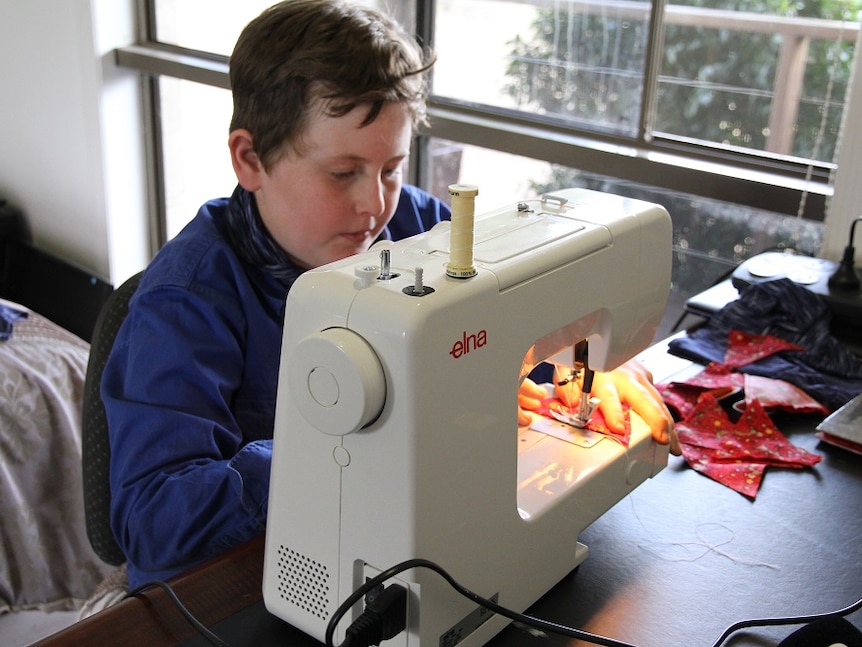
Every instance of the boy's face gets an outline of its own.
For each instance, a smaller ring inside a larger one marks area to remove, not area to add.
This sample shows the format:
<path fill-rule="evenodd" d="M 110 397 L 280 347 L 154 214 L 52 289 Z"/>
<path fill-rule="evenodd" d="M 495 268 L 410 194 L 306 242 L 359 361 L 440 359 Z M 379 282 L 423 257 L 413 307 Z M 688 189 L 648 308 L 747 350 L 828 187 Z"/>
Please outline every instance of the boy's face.
<path fill-rule="evenodd" d="M 409 150 L 412 133 L 412 122 L 406 109 L 401 104 L 385 104 L 378 117 L 370 124 L 360 128 L 369 106 L 359 106 L 348 114 L 338 118 L 316 113 L 302 137 L 302 156 L 291 151 L 266 172 L 261 168 L 257 173 L 255 194 L 262 221 L 276 241 L 299 266 L 308 269 L 366 251 L 390 220 L 396 208 L 402 184 L 402 172 Z"/>

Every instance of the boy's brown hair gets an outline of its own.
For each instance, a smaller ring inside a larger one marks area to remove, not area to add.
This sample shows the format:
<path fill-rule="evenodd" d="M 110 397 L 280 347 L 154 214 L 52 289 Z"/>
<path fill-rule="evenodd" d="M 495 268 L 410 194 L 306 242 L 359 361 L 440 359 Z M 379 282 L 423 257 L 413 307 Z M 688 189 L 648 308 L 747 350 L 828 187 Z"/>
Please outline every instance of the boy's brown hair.
<path fill-rule="evenodd" d="M 409 110 L 415 126 L 425 122 L 427 93 L 426 72 L 434 61 L 431 53 L 424 49 L 394 20 L 374 10 L 340 0 L 286 0 L 269 8 L 247 25 L 239 37 L 230 60 L 230 79 L 234 106 L 230 130 L 246 129 L 251 133 L 255 152 L 267 170 L 289 150 L 302 154 L 302 134 L 311 114 L 321 109 L 331 116 L 342 116 L 361 104 L 371 106 L 363 124 L 372 123 L 386 102 L 402 103 Z"/>

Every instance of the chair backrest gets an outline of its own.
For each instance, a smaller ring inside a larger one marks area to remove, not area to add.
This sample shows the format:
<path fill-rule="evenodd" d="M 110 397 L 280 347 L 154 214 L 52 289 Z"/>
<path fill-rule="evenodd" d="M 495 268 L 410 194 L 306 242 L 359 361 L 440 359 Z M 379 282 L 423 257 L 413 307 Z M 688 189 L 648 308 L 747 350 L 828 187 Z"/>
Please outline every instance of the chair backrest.
<path fill-rule="evenodd" d="M 83 401 L 82 440 L 82 463 L 86 527 L 88 538 L 96 554 L 108 564 L 119 565 L 127 561 L 116 541 L 110 527 L 110 503 L 111 499 L 109 475 L 110 453 L 107 420 L 100 392 L 102 373 L 119 328 L 128 313 L 128 302 L 136 290 L 142 273 L 137 273 L 111 293 L 101 310 L 94 327 L 88 363 Z"/>

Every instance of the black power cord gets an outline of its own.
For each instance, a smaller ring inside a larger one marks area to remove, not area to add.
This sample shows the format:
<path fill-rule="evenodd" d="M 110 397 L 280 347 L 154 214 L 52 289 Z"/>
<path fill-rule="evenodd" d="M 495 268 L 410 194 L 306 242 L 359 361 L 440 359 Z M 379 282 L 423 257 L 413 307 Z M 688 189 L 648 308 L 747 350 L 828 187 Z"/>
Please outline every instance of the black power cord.
<path fill-rule="evenodd" d="M 131 590 L 127 593 L 125 597 L 134 597 L 147 590 L 153 588 L 161 588 L 173 602 L 177 608 L 184 617 L 192 626 L 196 630 L 213 645 L 217 647 L 230 647 L 229 645 L 208 628 L 189 611 L 179 598 L 173 589 L 168 583 L 158 580 L 153 580 Z"/>
<path fill-rule="evenodd" d="M 608 647 L 636 647 L 636 646 L 581 630 L 513 611 L 478 595 L 461 585 L 446 571 L 434 562 L 422 559 L 412 559 L 400 563 L 370 579 L 362 586 L 356 589 L 335 611 L 329 621 L 325 635 L 325 644 L 329 647 L 334 647 L 333 638 L 336 627 L 350 608 L 371 590 L 381 587 L 386 581 L 406 570 L 417 568 L 426 568 L 437 573 L 456 591 L 473 602 L 513 621 L 534 629 L 573 638 Z M 781 618 L 768 618 L 747 620 L 736 623 L 728 627 L 712 647 L 720 647 L 730 635 L 743 629 L 761 626 L 772 626 L 806 624 L 819 620 L 843 617 L 862 608 L 862 598 L 841 610 L 820 614 Z M 349 639 L 337 647 L 356 647 Z"/>
<path fill-rule="evenodd" d="M 837 618 L 842 618 L 862 608 L 862 598 L 854 603 L 842 609 L 832 612 L 803 616 L 780 618 L 767 618 L 747 620 L 738 622 L 728 627 L 720 637 L 713 645 L 713 647 L 718 647 L 732 634 L 746 628 L 768 626 L 778 626 L 802 624 L 809 624 L 816 621 Z"/>
<path fill-rule="evenodd" d="M 334 612 L 327 625 L 325 640 L 327 647 L 334 647 L 333 638 L 336 627 L 350 608 L 365 595 L 366 599 L 366 611 L 347 629 L 345 641 L 338 647 L 360 647 L 378 644 L 397 635 L 406 628 L 406 610 L 407 590 L 399 584 L 384 586 L 385 582 L 407 569 L 426 568 L 437 573 L 455 590 L 475 603 L 515 622 L 541 631 L 579 639 L 595 644 L 611 647 L 637 647 L 630 644 L 512 611 L 474 593 L 460 584 L 439 565 L 424 559 L 411 559 L 396 565 L 377 575 L 355 590 Z M 791 617 L 751 619 L 737 622 L 726 629 L 712 647 L 719 647 L 733 634 L 746 628 L 808 624 L 824 620 L 843 618 L 862 609 L 862 598 L 845 608 L 825 613 Z M 162 588 L 187 620 L 204 638 L 217 647 L 230 646 L 205 626 L 185 607 L 168 583 L 161 581 L 151 581 L 131 590 L 125 597 L 133 597 L 153 587 Z"/>
<path fill-rule="evenodd" d="M 333 640 L 336 627 L 351 607 L 370 591 L 380 586 L 403 571 L 418 568 L 425 568 L 436 572 L 457 592 L 475 603 L 511 620 L 544 632 L 554 633 L 569 637 L 576 638 L 607 647 L 636 647 L 629 644 L 607 638 L 524 614 L 513 611 L 475 593 L 458 583 L 445 569 L 433 562 L 423 559 L 412 559 L 400 563 L 380 573 L 355 590 L 336 610 L 330 618 L 325 634 L 325 644 L 329 647 L 335 647 Z M 355 647 L 348 639 L 337 647 Z"/>
<path fill-rule="evenodd" d="M 344 644 L 353 647 L 368 647 L 376 645 L 399 634 L 406 628 L 407 620 L 407 589 L 399 584 L 393 584 L 384 588 L 382 584 L 373 589 L 365 596 L 365 608 L 361 615 L 348 627 Z"/>

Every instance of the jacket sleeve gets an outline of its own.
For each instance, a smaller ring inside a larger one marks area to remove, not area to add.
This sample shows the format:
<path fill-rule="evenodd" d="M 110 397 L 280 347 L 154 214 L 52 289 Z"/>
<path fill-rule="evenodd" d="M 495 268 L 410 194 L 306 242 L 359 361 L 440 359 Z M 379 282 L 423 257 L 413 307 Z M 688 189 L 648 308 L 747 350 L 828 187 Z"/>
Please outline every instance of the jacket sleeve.
<path fill-rule="evenodd" d="M 235 415 L 237 391 L 247 369 L 244 344 L 247 324 L 239 308 L 213 298 L 177 288 L 159 288 L 138 294 L 120 332 L 103 374 L 102 393 L 108 415 L 111 450 L 111 520 L 115 536 L 133 568 L 152 572 L 177 571 L 206 559 L 261 532 L 265 522 L 271 454 L 271 428 L 258 430 L 259 439 L 248 442 Z M 274 402 L 259 404 L 273 409 Z"/>

